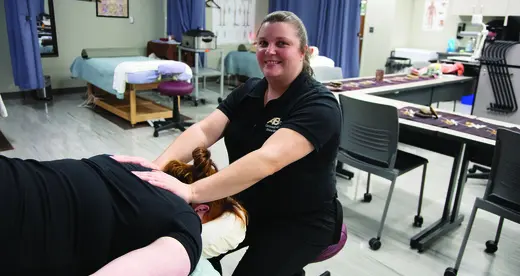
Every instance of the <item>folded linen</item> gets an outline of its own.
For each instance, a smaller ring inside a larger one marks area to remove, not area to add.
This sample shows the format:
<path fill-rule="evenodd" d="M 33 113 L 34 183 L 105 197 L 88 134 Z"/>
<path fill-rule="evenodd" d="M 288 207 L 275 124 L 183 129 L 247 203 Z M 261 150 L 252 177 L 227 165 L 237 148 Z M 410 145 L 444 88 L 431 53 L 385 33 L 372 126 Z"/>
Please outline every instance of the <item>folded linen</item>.
<path fill-rule="evenodd" d="M 124 93 L 126 89 L 126 74 L 131 73 L 154 70 L 159 70 L 159 66 L 161 66 L 161 70 L 168 73 L 173 75 L 179 80 L 186 81 L 192 79 L 192 71 L 190 67 L 186 64 L 178 61 L 168 60 L 155 60 L 151 59 L 146 61 L 126 61 L 118 64 L 114 70 L 113 89 L 120 93 Z"/>

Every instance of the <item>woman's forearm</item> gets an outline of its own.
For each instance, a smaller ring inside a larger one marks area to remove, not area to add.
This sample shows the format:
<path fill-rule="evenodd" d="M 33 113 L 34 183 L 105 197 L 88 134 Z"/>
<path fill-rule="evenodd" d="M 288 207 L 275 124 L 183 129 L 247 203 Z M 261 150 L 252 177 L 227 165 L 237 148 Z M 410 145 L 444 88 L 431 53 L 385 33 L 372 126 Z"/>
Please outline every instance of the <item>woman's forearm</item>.
<path fill-rule="evenodd" d="M 203 120 L 195 124 L 188 128 L 177 138 L 171 144 L 153 163 L 162 168 L 172 160 L 177 160 L 186 163 L 190 162 L 192 159 L 192 152 L 195 148 L 200 147 L 209 148 L 220 139 L 225 128 L 229 120 L 220 110 L 216 110 Z"/>
<path fill-rule="evenodd" d="M 192 159 L 192 152 L 195 148 L 200 147 L 209 147 L 211 142 L 207 140 L 207 136 L 201 127 L 200 123 L 197 123 L 188 128 L 177 137 L 170 145 L 157 159 L 152 162 L 162 168 L 172 160 L 177 160 L 186 163 L 190 162 Z"/>
<path fill-rule="evenodd" d="M 274 156 L 270 154 L 266 154 L 266 151 L 258 150 L 250 153 L 226 167 L 216 174 L 197 181 L 192 184 L 192 194 L 191 203 L 201 203 L 208 202 L 236 194 L 246 189 L 266 177 L 274 173 L 280 169 L 278 162 L 274 160 Z"/>

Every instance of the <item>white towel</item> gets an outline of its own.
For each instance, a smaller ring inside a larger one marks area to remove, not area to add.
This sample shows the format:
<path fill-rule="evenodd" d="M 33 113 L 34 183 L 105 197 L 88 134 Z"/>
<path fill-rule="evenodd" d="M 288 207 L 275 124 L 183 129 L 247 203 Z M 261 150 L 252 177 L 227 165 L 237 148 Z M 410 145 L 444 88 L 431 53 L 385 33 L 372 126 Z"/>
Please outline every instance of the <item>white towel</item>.
<path fill-rule="evenodd" d="M 114 71 L 113 85 L 113 89 L 118 93 L 124 93 L 126 89 L 126 74 L 129 73 L 140 72 L 154 70 L 158 70 L 159 65 L 171 63 L 181 63 L 177 61 L 167 60 L 150 60 L 148 61 L 126 61 L 121 63 L 117 65 Z M 191 72 L 191 69 L 187 64 L 185 72 Z"/>
<path fill-rule="evenodd" d="M 4 104 L 1 95 L 0 98 L 0 117 L 8 117 L 7 109 L 6 108 Z"/>

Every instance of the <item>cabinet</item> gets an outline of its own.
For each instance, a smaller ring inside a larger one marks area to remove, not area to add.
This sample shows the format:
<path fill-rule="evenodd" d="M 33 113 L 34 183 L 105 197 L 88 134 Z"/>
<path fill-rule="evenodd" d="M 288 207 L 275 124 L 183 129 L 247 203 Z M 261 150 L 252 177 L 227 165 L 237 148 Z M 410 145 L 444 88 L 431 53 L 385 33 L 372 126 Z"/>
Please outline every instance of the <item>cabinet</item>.
<path fill-rule="evenodd" d="M 481 0 L 482 10 L 482 14 L 485 16 L 506 16 L 508 12 L 508 2 L 511 0 Z"/>
<path fill-rule="evenodd" d="M 481 14 L 484 16 L 497 16 L 516 15 L 520 15 L 520 9 L 516 7 L 516 10 L 513 14 L 511 6 L 518 6 L 520 1 L 518 0 L 452 0 L 450 3 L 451 7 L 449 9 L 452 15 L 466 16 L 470 16 L 474 14 Z"/>
<path fill-rule="evenodd" d="M 509 0 L 508 7 L 508 15 L 520 16 L 520 0 Z"/>
<path fill-rule="evenodd" d="M 453 0 L 449 2 L 450 7 L 448 7 L 449 11 L 452 15 L 471 15 L 478 12 L 476 8 L 480 6 L 480 0 Z"/>

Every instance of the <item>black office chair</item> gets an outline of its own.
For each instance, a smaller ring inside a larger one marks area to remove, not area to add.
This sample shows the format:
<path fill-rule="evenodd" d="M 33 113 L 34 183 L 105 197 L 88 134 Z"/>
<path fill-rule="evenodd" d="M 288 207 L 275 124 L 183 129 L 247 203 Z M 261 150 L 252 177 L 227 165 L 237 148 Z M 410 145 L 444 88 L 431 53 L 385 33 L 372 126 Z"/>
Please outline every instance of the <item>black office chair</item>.
<path fill-rule="evenodd" d="M 459 252 L 455 265 L 446 269 L 444 276 L 453 276 L 457 275 L 477 211 L 479 209 L 495 214 L 500 217 L 495 239 L 486 242 L 486 253 L 493 253 L 497 251 L 504 218 L 520 224 L 520 153 L 517 146 L 520 142 L 520 133 L 504 129 L 498 129 L 494 154 L 490 175 L 486 189 L 483 198 L 476 198 L 468 224 Z"/>
<path fill-rule="evenodd" d="M 468 171 L 466 178 L 479 179 L 489 179 L 490 171 L 490 169 L 479 165 L 474 164 Z M 477 173 L 477 171 L 479 171 L 482 173 Z"/>
<path fill-rule="evenodd" d="M 414 219 L 413 225 L 421 228 L 423 221 L 421 215 L 422 201 L 428 160 L 422 157 L 413 154 L 398 150 L 399 134 L 399 120 L 397 108 L 388 105 L 384 105 L 352 98 L 344 95 L 339 96 L 343 120 L 342 131 L 338 161 L 359 169 L 368 172 L 367 189 L 365 196 L 365 202 L 369 193 L 371 173 L 391 181 L 391 184 L 377 235 L 378 236 L 369 240 L 370 249 L 377 250 L 381 247 L 381 236 L 392 196 L 397 177 L 423 165 L 423 168 L 417 214 Z"/>
<path fill-rule="evenodd" d="M 343 75 L 342 68 L 340 67 L 317 66 L 313 67 L 314 77 L 317 80 L 321 82 L 328 82 L 334 80 L 338 80 L 343 79 Z M 336 174 L 341 177 L 345 178 L 349 180 L 354 177 L 354 173 L 344 168 L 342 162 L 337 162 L 336 167 Z"/>

